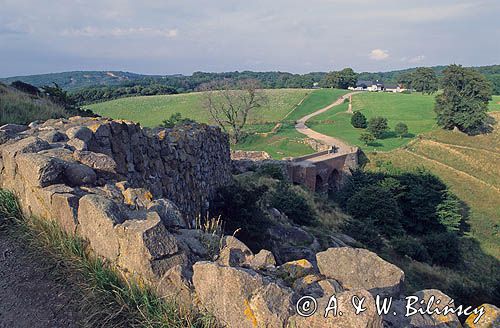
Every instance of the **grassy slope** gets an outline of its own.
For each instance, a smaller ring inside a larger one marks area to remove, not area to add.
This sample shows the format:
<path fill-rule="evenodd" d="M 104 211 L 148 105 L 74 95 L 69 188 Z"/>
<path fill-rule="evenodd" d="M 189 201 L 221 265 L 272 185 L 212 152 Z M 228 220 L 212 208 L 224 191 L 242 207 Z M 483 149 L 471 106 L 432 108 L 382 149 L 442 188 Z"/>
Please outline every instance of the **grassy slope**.
<path fill-rule="evenodd" d="M 398 122 L 403 122 L 408 125 L 410 135 L 415 135 L 432 130 L 435 126 L 435 115 L 433 111 L 434 97 L 426 95 L 416 94 L 370 93 L 365 93 L 353 96 L 353 111 L 362 111 L 368 119 L 377 116 L 387 117 L 391 131 Z M 390 133 L 384 139 L 378 140 L 369 146 L 365 146 L 359 139 L 360 134 L 365 131 L 362 129 L 357 129 L 353 128 L 350 122 L 351 114 L 346 113 L 347 105 L 345 104 L 337 108 L 335 108 L 314 118 L 308 125 L 313 129 L 324 134 L 340 138 L 350 143 L 361 147 L 366 150 L 378 150 L 385 151 L 397 148 L 409 142 L 410 138 L 399 138 Z"/>
<path fill-rule="evenodd" d="M 46 120 L 52 118 L 57 118 L 70 116 L 61 106 L 52 103 L 49 99 L 36 97 L 19 91 L 13 88 L 0 84 L 0 125 L 9 123 L 22 124 L 27 124 L 36 120 Z"/>
<path fill-rule="evenodd" d="M 489 109 L 491 111 L 500 111 L 500 96 L 493 96 L 493 98 L 491 102 L 490 100 Z"/>
<path fill-rule="evenodd" d="M 236 146 L 237 149 L 246 150 L 262 150 L 267 152 L 274 158 L 278 159 L 291 156 L 293 157 L 308 154 L 315 151 L 303 142 L 304 136 L 296 131 L 294 127 L 294 121 L 317 110 L 327 106 L 348 92 L 346 90 L 328 89 L 320 89 L 314 91 L 287 116 L 282 119 L 283 124 L 279 130 L 275 133 L 267 134 L 257 134 L 248 136 L 244 142 Z"/>
<path fill-rule="evenodd" d="M 500 127 L 497 122 L 496 128 L 492 134 L 471 137 L 463 134 L 440 130 L 424 134 L 423 140 L 418 140 L 411 144 L 405 149 L 400 149 L 386 153 L 369 154 L 370 162 L 369 167 L 374 167 L 379 161 L 390 161 L 395 167 L 406 168 L 425 167 L 443 179 L 459 197 L 470 209 L 470 236 L 480 242 L 483 251 L 488 254 L 500 259 L 500 206 L 498 202 L 500 195 Z M 498 122 L 500 118 L 500 112 L 491 113 Z"/>
<path fill-rule="evenodd" d="M 152 127 L 157 126 L 164 120 L 168 118 L 174 113 L 179 112 L 184 117 L 190 118 L 200 122 L 209 123 L 211 120 L 208 112 L 201 108 L 201 93 L 189 93 L 186 94 L 159 96 L 136 97 L 126 98 L 95 104 L 86 107 L 100 115 L 118 119 L 125 119 L 141 123 L 144 126 Z M 250 123 L 266 123 L 279 121 L 295 107 L 311 90 L 299 89 L 277 89 L 265 91 L 268 98 L 268 104 L 254 111 L 250 116 Z"/>

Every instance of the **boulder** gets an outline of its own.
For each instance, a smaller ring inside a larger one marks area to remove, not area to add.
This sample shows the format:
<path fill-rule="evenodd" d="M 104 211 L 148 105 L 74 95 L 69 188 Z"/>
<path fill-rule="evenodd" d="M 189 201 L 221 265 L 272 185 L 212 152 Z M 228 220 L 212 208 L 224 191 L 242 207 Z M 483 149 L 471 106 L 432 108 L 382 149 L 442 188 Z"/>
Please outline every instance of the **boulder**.
<path fill-rule="evenodd" d="M 315 313 L 307 318 L 296 314 L 290 318 L 288 327 L 327 328 L 383 328 L 382 320 L 378 315 L 376 311 L 376 307 L 374 298 L 368 291 L 360 289 L 360 290 L 347 291 L 336 294 L 335 296 L 337 304 L 337 312 L 335 316 L 333 311 L 329 311 L 325 317 L 327 307 L 332 296 L 331 295 L 325 296 L 317 300 L 317 309 Z M 363 312 L 356 314 L 355 310 L 351 302 L 356 296 L 359 300 L 364 298 L 363 307 L 367 309 Z M 405 326 L 397 326 L 402 328 Z"/>
<path fill-rule="evenodd" d="M 245 264 L 249 264 L 252 260 L 254 256 L 252 252 L 244 243 L 240 241 L 236 238 L 232 236 L 225 236 L 222 240 L 221 246 L 222 248 L 218 258 L 217 263 L 227 266 L 241 266 Z"/>
<path fill-rule="evenodd" d="M 40 138 L 50 143 L 54 143 L 67 141 L 68 140 L 68 136 L 65 134 L 59 131 L 47 131 L 40 133 Z"/>
<path fill-rule="evenodd" d="M 478 315 L 473 314 L 468 317 L 465 322 L 464 325 L 465 328 L 496 328 L 500 327 L 500 309 L 494 305 L 488 304 L 484 304 L 479 307 L 484 307 L 484 312 L 483 316 L 479 319 L 477 323 L 474 323 Z"/>
<path fill-rule="evenodd" d="M 293 289 L 298 295 L 303 296 L 307 295 L 319 298 L 326 296 L 331 296 L 338 293 L 344 291 L 341 285 L 336 281 L 332 279 L 328 279 L 320 275 L 316 274 L 311 274 L 297 279 L 293 284 Z"/>
<path fill-rule="evenodd" d="M 391 309 L 392 312 L 387 315 L 384 315 L 384 321 L 387 327 L 393 327 L 426 328 L 462 328 L 462 326 L 457 316 L 457 315 L 450 313 L 447 315 L 442 314 L 424 315 L 417 313 L 407 316 L 407 305 L 411 305 L 411 308 L 419 309 L 427 306 L 430 298 L 434 296 L 435 300 L 433 304 L 430 308 L 431 311 L 437 308 L 442 310 L 452 299 L 438 290 L 422 290 L 409 297 L 416 297 L 415 300 L 419 300 L 414 304 L 410 304 L 407 302 L 413 302 L 412 300 L 402 299 L 394 300 Z M 423 300 L 424 305 L 420 304 Z M 439 300 L 439 304 L 435 303 Z"/>
<path fill-rule="evenodd" d="M 276 261 L 273 254 L 270 251 L 266 250 L 261 250 L 250 261 L 249 264 L 250 267 L 258 270 L 267 268 L 276 266 Z"/>
<path fill-rule="evenodd" d="M 304 259 L 299 259 L 301 260 L 292 261 L 285 263 L 279 267 L 278 271 L 281 275 L 286 276 L 286 280 L 294 280 L 314 273 L 314 268 L 312 264 L 308 260 Z"/>
<path fill-rule="evenodd" d="M 25 125 L 13 124 L 7 124 L 0 126 L 0 131 L 5 132 L 9 134 L 17 134 L 21 132 L 25 131 L 29 129 L 29 127 Z"/>
<path fill-rule="evenodd" d="M 27 154 L 20 154 L 16 157 L 17 171 L 22 177 L 25 183 L 31 186 L 45 187 L 60 182 L 64 171 L 66 167 L 66 163 L 60 160 L 39 154 L 25 153 Z"/>
<path fill-rule="evenodd" d="M 181 265 L 175 265 L 162 276 L 156 287 L 156 291 L 160 297 L 165 298 L 170 301 L 172 301 L 188 309 L 192 307 L 194 300 L 192 291 L 194 290 L 191 282 L 192 272 L 187 268 Z"/>
<path fill-rule="evenodd" d="M 163 223 L 168 227 L 177 227 L 186 228 L 187 225 L 183 218 L 181 213 L 177 206 L 172 202 L 166 199 L 156 199 L 147 205 L 148 211 L 154 211 L 158 213 Z"/>
<path fill-rule="evenodd" d="M 91 168 L 86 165 L 77 163 L 69 163 L 66 167 L 64 171 L 64 178 L 67 183 L 71 186 L 94 185 L 97 177 L 95 171 Z"/>
<path fill-rule="evenodd" d="M 288 318 L 292 310 L 292 293 L 290 289 L 269 281 L 255 271 L 248 269 L 223 266 L 212 262 L 198 262 L 193 267 L 193 283 L 196 294 L 202 306 L 215 316 L 220 323 L 231 327 L 251 328 L 258 327 L 285 327 Z"/>
<path fill-rule="evenodd" d="M 93 133 L 88 127 L 84 126 L 76 126 L 71 128 L 70 128 L 66 131 L 66 135 L 71 139 L 78 139 L 85 142 L 86 143 L 90 141 L 92 137 Z"/>
<path fill-rule="evenodd" d="M 122 192 L 124 198 L 124 202 L 128 205 L 134 207 L 138 207 L 145 208 L 153 201 L 153 196 L 149 190 L 142 188 L 129 188 Z"/>
<path fill-rule="evenodd" d="M 144 220 L 127 220 L 121 224 L 117 225 L 114 230 L 118 240 L 120 252 L 118 260 L 118 265 L 126 270 L 127 273 L 135 277 L 139 277 L 151 283 L 158 281 L 169 269 L 176 265 L 186 265 L 185 257 L 178 255 L 179 248 L 176 238 L 166 230 L 158 215 L 150 215 Z"/>
<path fill-rule="evenodd" d="M 75 159 L 81 163 L 86 165 L 98 171 L 112 173 L 116 173 L 116 169 L 117 165 L 113 158 L 105 154 L 88 151 L 76 150 L 73 155 Z"/>
<path fill-rule="evenodd" d="M 116 261 L 120 252 L 120 247 L 118 238 L 114 228 L 118 224 L 123 222 L 120 211 L 116 203 L 101 196 L 88 194 L 84 196 L 79 200 L 78 215 L 78 223 L 79 221 L 78 233 L 84 238 L 88 240 L 93 250 L 98 254 L 112 261 Z"/>
<path fill-rule="evenodd" d="M 345 289 L 365 289 L 369 291 L 374 295 L 379 295 L 383 297 L 398 296 L 403 292 L 404 272 L 393 264 L 387 262 L 376 255 L 376 254 L 365 249 L 344 247 L 338 248 L 331 248 L 316 255 L 318 267 L 321 273 L 327 277 L 339 281 Z"/>

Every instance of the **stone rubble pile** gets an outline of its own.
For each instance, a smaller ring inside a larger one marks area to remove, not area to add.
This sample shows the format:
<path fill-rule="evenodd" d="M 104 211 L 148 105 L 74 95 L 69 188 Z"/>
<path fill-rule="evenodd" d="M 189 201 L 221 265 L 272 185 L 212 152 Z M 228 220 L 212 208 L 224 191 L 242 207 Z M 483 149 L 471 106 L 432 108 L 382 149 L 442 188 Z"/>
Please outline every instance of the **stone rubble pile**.
<path fill-rule="evenodd" d="M 457 317 L 452 315 L 443 320 L 425 315 L 408 320 L 401 315 L 382 317 L 376 313 L 375 294 L 400 299 L 404 290 L 404 272 L 371 252 L 346 246 L 353 240 L 344 235 L 331 236 L 337 246 L 322 252 L 282 250 L 276 255 L 264 249 L 255 254 L 243 243 L 234 237 L 222 236 L 198 229 L 192 224 L 197 215 L 204 214 L 217 188 L 231 182 L 231 164 L 228 139 L 218 128 L 197 124 L 170 129 L 146 130 L 131 122 L 76 117 L 68 119 L 50 120 L 42 124 L 32 124 L 28 127 L 13 125 L 0 126 L 0 187 L 13 191 L 18 197 L 24 214 L 55 221 L 68 232 L 85 238 L 94 252 L 112 263 L 130 279 L 153 286 L 160 296 L 171 297 L 186 305 L 196 305 L 213 313 L 220 323 L 228 327 L 335 327 L 350 328 L 413 327 L 462 327 Z M 307 318 L 298 315 L 296 304 L 305 295 L 317 298 L 318 312 Z M 323 311 L 332 295 L 336 296 L 342 316 L 324 318 Z M 351 302 L 354 296 L 365 299 L 366 312 L 355 314 Z M 302 239 L 308 236 L 298 228 L 274 233 Z M 303 254 L 307 257 L 285 262 L 291 255 Z M 424 296 L 434 291 L 421 291 Z"/>

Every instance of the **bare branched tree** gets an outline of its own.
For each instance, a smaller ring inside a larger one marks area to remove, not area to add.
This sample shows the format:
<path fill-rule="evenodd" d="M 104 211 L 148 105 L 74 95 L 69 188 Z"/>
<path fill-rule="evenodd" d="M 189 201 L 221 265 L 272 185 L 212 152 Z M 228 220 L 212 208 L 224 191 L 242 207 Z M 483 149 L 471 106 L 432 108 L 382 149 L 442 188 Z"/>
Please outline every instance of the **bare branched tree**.
<path fill-rule="evenodd" d="M 203 108 L 207 110 L 212 118 L 224 131 L 230 135 L 234 143 L 238 143 L 241 139 L 242 135 L 242 131 L 247 122 L 249 114 L 254 110 L 264 105 L 268 101 L 258 81 L 252 79 L 237 81 L 227 79 L 225 80 L 212 82 L 202 85 L 200 89 L 203 91 L 202 104 Z"/>

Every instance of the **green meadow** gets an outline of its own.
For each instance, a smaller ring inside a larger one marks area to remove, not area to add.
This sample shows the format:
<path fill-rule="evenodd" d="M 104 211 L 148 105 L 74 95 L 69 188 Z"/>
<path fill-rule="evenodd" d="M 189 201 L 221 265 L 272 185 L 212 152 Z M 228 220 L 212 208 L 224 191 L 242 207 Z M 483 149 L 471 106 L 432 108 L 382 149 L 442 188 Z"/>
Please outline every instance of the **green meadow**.
<path fill-rule="evenodd" d="M 376 116 L 381 116 L 388 119 L 389 130 L 393 130 L 395 125 L 400 121 L 408 125 L 409 133 L 407 137 L 403 138 L 397 137 L 393 132 L 389 131 L 384 138 L 379 139 L 367 146 L 365 146 L 358 138 L 366 130 L 354 128 L 350 122 L 352 114 L 347 113 L 347 104 L 341 105 L 311 119 L 307 125 L 311 128 L 321 133 L 342 139 L 351 144 L 359 146 L 366 150 L 388 151 L 402 146 L 408 143 L 413 137 L 424 132 L 427 132 L 436 128 L 434 108 L 434 96 L 418 94 L 374 93 L 361 93 L 353 96 L 353 111 L 360 111 L 369 119 Z"/>
<path fill-rule="evenodd" d="M 211 119 L 209 113 L 201 107 L 202 93 L 187 93 L 186 94 L 153 96 L 146 96 L 125 98 L 89 105 L 85 107 L 100 115 L 116 119 L 123 119 L 141 123 L 141 125 L 148 127 L 152 127 L 160 125 L 163 120 L 167 119 L 173 114 L 177 112 L 181 113 L 183 117 L 190 118 L 202 123 L 211 123 Z M 250 114 L 249 121 L 252 124 L 262 124 L 275 122 L 279 121 L 295 108 L 298 103 L 312 92 L 312 90 L 302 89 L 274 89 L 272 90 L 264 90 L 267 97 L 267 103 Z"/>

